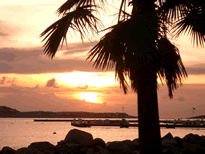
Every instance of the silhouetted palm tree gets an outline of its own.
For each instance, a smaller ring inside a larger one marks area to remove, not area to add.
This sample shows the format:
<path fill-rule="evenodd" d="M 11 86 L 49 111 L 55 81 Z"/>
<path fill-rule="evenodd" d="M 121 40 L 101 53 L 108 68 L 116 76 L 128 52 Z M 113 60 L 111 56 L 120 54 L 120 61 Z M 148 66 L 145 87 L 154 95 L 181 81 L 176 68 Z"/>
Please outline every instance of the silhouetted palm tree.
<path fill-rule="evenodd" d="M 118 20 L 117 24 L 103 30 L 108 31 L 94 47 L 89 52 L 86 60 L 93 61 L 96 68 L 107 69 L 115 67 L 115 75 L 123 89 L 125 94 L 127 93 L 127 87 L 130 83 L 132 89 L 138 94 L 138 109 L 140 154 L 156 153 L 158 154 L 162 153 L 161 137 L 160 133 L 157 89 L 158 85 L 157 80 L 158 77 L 167 84 L 170 98 L 173 98 L 173 91 L 178 88 L 178 84 L 182 84 L 182 79 L 188 76 L 180 57 L 178 48 L 168 40 L 168 32 L 173 32 L 177 38 L 182 32 L 186 32 L 192 36 L 194 44 L 203 46 L 204 42 L 204 16 L 204 8 L 203 1 L 189 0 L 121 0 L 121 4 L 119 9 Z M 43 41 L 47 39 L 44 48 L 45 54 L 53 58 L 60 44 L 64 42 L 66 38 L 66 34 L 69 28 L 80 33 L 82 41 L 89 33 L 88 32 L 99 33 L 99 28 L 103 28 L 100 20 L 92 13 L 99 8 L 99 4 L 102 5 L 107 4 L 105 0 L 67 0 L 57 11 L 58 15 L 62 15 L 61 19 L 57 21 L 45 30 L 40 36 L 46 35 Z M 133 8 L 131 14 L 125 12 L 128 6 Z"/>

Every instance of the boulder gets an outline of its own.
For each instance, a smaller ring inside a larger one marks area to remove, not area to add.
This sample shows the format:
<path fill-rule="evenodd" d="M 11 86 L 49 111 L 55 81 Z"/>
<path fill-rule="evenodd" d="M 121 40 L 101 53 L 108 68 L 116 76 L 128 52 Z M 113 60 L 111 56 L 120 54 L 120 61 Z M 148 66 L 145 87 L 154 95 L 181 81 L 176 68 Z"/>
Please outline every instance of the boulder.
<path fill-rule="evenodd" d="M 104 141 L 100 138 L 95 138 L 93 144 L 95 146 L 99 145 L 100 146 L 103 148 L 106 148 L 106 145 Z"/>
<path fill-rule="evenodd" d="M 198 145 L 204 148 L 205 148 L 205 141 L 203 140 L 201 140 L 197 142 Z"/>
<path fill-rule="evenodd" d="M 73 129 L 69 131 L 64 140 L 66 144 L 67 143 L 73 143 L 85 145 L 92 145 L 94 141 L 93 142 L 93 138 L 92 134 L 76 129 Z"/>
<path fill-rule="evenodd" d="M 190 142 L 188 143 L 198 144 L 198 142 L 200 142 L 202 140 L 200 136 L 199 135 L 190 133 L 191 134 L 187 134 L 184 138 L 181 139 L 185 142 Z"/>
<path fill-rule="evenodd" d="M 173 139 L 173 137 L 171 133 L 170 132 L 163 137 L 161 138 L 164 139 L 166 138 L 167 139 Z"/>
<path fill-rule="evenodd" d="M 45 141 L 46 142 L 34 142 L 29 145 L 28 148 L 31 149 L 43 150 L 49 148 L 50 147 L 54 147 L 54 145 L 50 143 Z"/>
<path fill-rule="evenodd" d="M 131 154 L 132 153 L 131 149 L 128 148 L 130 147 L 126 144 L 120 141 L 116 141 L 109 143 L 108 150 L 112 151 L 110 152 L 115 152 L 125 154 Z"/>
<path fill-rule="evenodd" d="M 163 138 L 161 141 L 163 146 L 168 147 L 173 147 L 177 145 L 177 141 L 173 138 L 174 139 L 167 138 Z"/>
<path fill-rule="evenodd" d="M 24 147 L 19 149 L 18 149 L 15 154 L 44 154 L 36 149 L 31 149 Z"/>
<path fill-rule="evenodd" d="M 135 144 L 137 143 L 130 141 L 132 140 L 125 140 L 123 141 L 122 142 L 122 143 L 128 146 L 130 150 L 135 151 L 133 150 L 137 150 L 139 146 L 137 145 L 139 144 Z"/>
<path fill-rule="evenodd" d="M 120 148 L 122 145 L 121 141 L 115 141 L 113 142 L 108 142 L 108 149 L 112 151 L 116 151 L 120 150 Z"/>
<path fill-rule="evenodd" d="M 63 153 L 67 154 L 71 153 L 70 147 L 67 145 L 59 145 L 57 146 L 53 147 L 55 148 L 51 147 L 46 150 L 48 150 L 54 153 L 58 153 L 61 154 L 59 153 L 65 154 Z M 52 150 L 51 151 L 51 149 L 52 149 Z"/>
<path fill-rule="evenodd" d="M 183 154 L 183 149 L 179 147 L 173 147 L 175 148 L 171 148 L 169 153 L 174 154 Z"/>
<path fill-rule="evenodd" d="M 201 139 L 205 141 L 205 136 L 203 135 L 202 134 Z"/>
<path fill-rule="evenodd" d="M 187 153 L 187 151 L 190 153 L 204 154 L 205 152 L 205 148 L 203 148 L 195 144 L 189 143 L 184 143 L 183 146 L 184 144 L 184 149 Z"/>
<path fill-rule="evenodd" d="M 6 146 L 2 148 L 1 153 L 4 154 L 15 154 L 16 151 L 10 147 Z"/>
<path fill-rule="evenodd" d="M 132 142 L 138 144 L 139 146 L 139 138 L 137 138 L 132 141 Z"/>
<path fill-rule="evenodd" d="M 177 144 L 180 148 L 183 148 L 183 145 L 184 141 L 179 137 L 177 136 L 173 138 L 176 140 Z"/>
<path fill-rule="evenodd" d="M 86 153 L 87 154 L 94 154 L 94 149 L 90 148 L 89 147 Z"/>
<path fill-rule="evenodd" d="M 100 149 L 99 154 L 109 154 L 110 152 L 108 150 L 104 149 Z"/>
<path fill-rule="evenodd" d="M 53 152 L 46 150 L 42 153 L 45 154 L 55 154 Z"/>

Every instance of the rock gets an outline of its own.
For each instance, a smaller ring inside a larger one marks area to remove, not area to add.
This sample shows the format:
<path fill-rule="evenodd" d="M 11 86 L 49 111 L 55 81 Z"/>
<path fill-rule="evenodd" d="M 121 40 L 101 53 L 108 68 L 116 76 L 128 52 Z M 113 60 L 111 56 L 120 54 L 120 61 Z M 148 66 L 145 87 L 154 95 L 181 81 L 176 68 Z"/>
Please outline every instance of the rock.
<path fill-rule="evenodd" d="M 79 150 L 83 153 L 86 153 L 87 152 L 87 148 L 85 147 L 83 147 Z"/>
<path fill-rule="evenodd" d="M 122 143 L 128 145 L 132 144 L 132 141 L 130 140 L 125 140 L 123 141 L 122 142 Z"/>
<path fill-rule="evenodd" d="M 19 149 L 18 149 L 15 154 L 44 154 L 36 149 L 31 149 L 24 147 Z"/>
<path fill-rule="evenodd" d="M 113 142 L 109 142 L 108 150 L 114 151 L 118 151 L 122 145 L 121 141 L 115 141 Z"/>
<path fill-rule="evenodd" d="M 202 134 L 201 139 L 205 141 L 205 136 L 203 135 Z"/>
<path fill-rule="evenodd" d="M 42 153 L 45 154 L 55 154 L 53 152 L 46 150 Z"/>
<path fill-rule="evenodd" d="M 54 145 L 50 143 L 45 141 L 46 142 L 34 142 L 29 145 L 28 148 L 31 149 L 43 150 L 49 148 L 49 147 L 53 147 Z"/>
<path fill-rule="evenodd" d="M 130 154 L 133 152 L 128 148 L 130 147 L 126 144 L 120 141 L 116 141 L 109 143 L 108 150 L 112 152 L 116 152 L 120 154 L 122 153 L 123 154 Z"/>
<path fill-rule="evenodd" d="M 197 142 L 198 145 L 204 148 L 205 148 L 205 141 L 203 140 L 201 140 Z"/>
<path fill-rule="evenodd" d="M 130 150 L 128 145 L 124 144 L 120 147 L 120 152 L 121 150 L 122 154 L 132 154 L 132 151 Z"/>
<path fill-rule="evenodd" d="M 183 144 L 184 142 L 181 138 L 176 136 L 176 137 L 173 138 L 176 140 L 177 144 L 180 148 L 183 148 Z"/>
<path fill-rule="evenodd" d="M 104 149 L 100 149 L 99 154 L 109 154 L 110 152 L 108 150 Z"/>
<path fill-rule="evenodd" d="M 89 147 L 86 153 L 87 154 L 93 154 L 94 153 L 94 149 L 90 148 Z"/>
<path fill-rule="evenodd" d="M 96 146 L 98 145 L 102 147 L 102 148 L 106 148 L 106 145 L 104 141 L 100 138 L 95 138 L 94 141 L 93 145 Z"/>
<path fill-rule="evenodd" d="M 4 154 L 15 154 L 16 151 L 10 147 L 6 146 L 2 148 L 1 153 Z"/>
<path fill-rule="evenodd" d="M 62 141 L 57 142 L 57 145 L 65 145 L 66 142 L 64 140 L 60 140 Z"/>
<path fill-rule="evenodd" d="M 138 145 L 139 145 L 139 138 L 137 138 L 132 141 L 132 142 Z"/>
<path fill-rule="evenodd" d="M 60 154 L 60 153 L 64 154 L 68 154 L 71 153 L 70 147 L 67 145 L 57 145 L 59 146 L 55 146 L 55 148 L 51 151 L 54 153 L 59 153 Z M 47 149 L 50 150 L 50 148 Z"/>
<path fill-rule="evenodd" d="M 178 147 L 174 147 L 176 148 L 171 149 L 172 153 L 175 154 L 183 154 L 183 148 Z"/>
<path fill-rule="evenodd" d="M 190 142 L 188 143 L 198 144 L 198 142 L 202 141 L 201 137 L 199 135 L 190 133 L 190 134 L 187 135 L 183 138 L 181 139 L 185 142 Z"/>
<path fill-rule="evenodd" d="M 173 147 L 177 145 L 177 141 L 173 138 L 174 139 L 167 138 L 163 138 L 161 141 L 163 146 L 168 147 Z"/>
<path fill-rule="evenodd" d="M 123 141 L 122 142 L 122 143 L 128 146 L 130 150 L 132 150 L 133 151 L 138 149 L 140 147 L 136 144 L 138 143 L 133 142 L 130 140 L 125 140 Z"/>
<path fill-rule="evenodd" d="M 171 133 L 170 132 L 163 137 L 161 138 L 164 139 L 166 138 L 167 139 L 173 139 L 173 137 Z"/>
<path fill-rule="evenodd" d="M 205 148 L 203 148 L 197 145 L 190 143 L 186 143 L 182 144 L 184 145 L 184 150 L 187 151 L 192 152 L 190 153 L 204 154 L 205 152 Z"/>
<path fill-rule="evenodd" d="M 93 136 L 89 133 L 76 129 L 71 129 L 73 130 L 70 130 L 68 134 L 66 136 L 64 140 L 66 143 L 73 143 L 87 145 L 92 145 L 94 141 L 93 140 Z"/>
<path fill-rule="evenodd" d="M 139 154 L 139 152 L 137 151 L 132 151 L 132 154 Z"/>

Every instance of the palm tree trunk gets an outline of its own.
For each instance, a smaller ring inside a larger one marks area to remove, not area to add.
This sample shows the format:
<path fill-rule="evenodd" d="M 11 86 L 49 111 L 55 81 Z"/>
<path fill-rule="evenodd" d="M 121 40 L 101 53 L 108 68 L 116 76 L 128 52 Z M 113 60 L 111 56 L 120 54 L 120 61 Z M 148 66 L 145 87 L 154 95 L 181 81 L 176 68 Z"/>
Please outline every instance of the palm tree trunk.
<path fill-rule="evenodd" d="M 140 154 L 152 154 L 150 153 L 162 154 L 162 148 L 160 131 L 159 120 L 158 102 L 157 93 L 157 79 L 155 61 L 148 63 L 147 62 L 146 66 L 137 66 L 132 67 L 132 74 L 135 79 L 133 83 L 134 87 L 137 87 L 138 101 L 138 108 L 139 138 Z M 156 13 L 154 4 L 156 0 L 133 0 L 132 18 L 135 19 L 141 18 L 144 25 L 147 29 L 146 37 L 141 37 L 143 41 L 135 40 L 134 36 L 132 39 L 131 45 L 134 49 L 139 47 L 135 46 L 137 43 L 141 43 L 144 48 L 148 50 L 155 50 L 155 42 L 158 36 L 158 21 Z M 146 47 L 151 46 L 150 49 Z M 143 31 L 141 35 L 143 36 Z M 145 50 L 141 52 L 146 52 Z"/>
<path fill-rule="evenodd" d="M 160 131 L 159 120 L 158 104 L 157 91 L 157 77 L 155 72 L 149 72 L 145 70 L 144 72 L 140 71 L 140 76 L 139 81 L 140 83 L 139 88 L 137 93 L 138 95 L 138 109 L 139 137 L 140 154 L 148 154 L 152 153 L 161 154 L 162 152 L 162 148 Z"/>

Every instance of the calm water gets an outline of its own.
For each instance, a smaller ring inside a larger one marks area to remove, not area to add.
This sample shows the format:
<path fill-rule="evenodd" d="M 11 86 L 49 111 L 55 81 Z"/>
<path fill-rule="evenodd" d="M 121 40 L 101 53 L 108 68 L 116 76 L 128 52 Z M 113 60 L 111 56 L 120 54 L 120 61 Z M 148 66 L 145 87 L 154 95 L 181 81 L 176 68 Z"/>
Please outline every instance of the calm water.
<path fill-rule="evenodd" d="M 47 141 L 55 145 L 56 145 L 58 141 L 63 140 L 67 134 L 70 130 L 75 128 L 91 133 L 94 139 L 98 137 L 101 138 L 106 142 L 113 141 L 120 141 L 128 139 L 132 140 L 138 137 L 138 128 L 136 127 L 125 128 L 113 127 L 100 127 L 80 128 L 72 126 L 70 122 L 34 122 L 32 118 L 0 118 L 0 150 L 5 146 L 9 146 L 16 149 L 29 146 L 33 142 L 43 141 Z M 205 135 L 205 128 L 195 129 L 197 128 L 179 128 L 171 129 L 161 128 L 161 135 L 162 137 L 169 132 L 171 132 L 173 136 L 183 137 L 189 133 L 197 134 L 201 135 Z M 53 134 L 54 131 L 58 134 Z"/>

